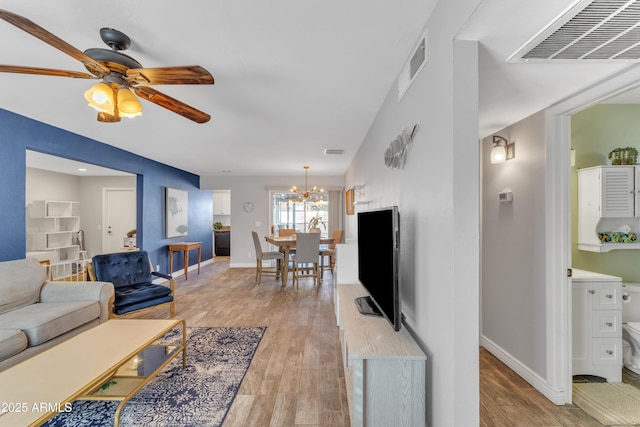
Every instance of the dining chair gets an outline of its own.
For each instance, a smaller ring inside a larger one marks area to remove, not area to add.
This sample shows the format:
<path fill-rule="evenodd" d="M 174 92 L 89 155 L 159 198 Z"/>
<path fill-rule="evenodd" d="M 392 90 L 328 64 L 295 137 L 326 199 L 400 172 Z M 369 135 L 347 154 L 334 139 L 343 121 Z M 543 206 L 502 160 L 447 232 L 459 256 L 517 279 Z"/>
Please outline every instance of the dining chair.
<path fill-rule="evenodd" d="M 284 261 L 284 254 L 277 251 L 270 251 L 264 252 L 262 249 L 259 237 L 257 231 L 252 231 L 252 235 L 254 243 L 256 255 L 256 280 L 260 286 L 262 275 L 275 275 L 276 279 L 280 277 L 282 265 Z M 269 268 L 265 269 L 263 266 L 263 261 L 267 261 L 270 260 L 276 260 L 276 268 Z"/>
<path fill-rule="evenodd" d="M 279 237 L 284 237 L 292 235 L 296 233 L 296 229 L 294 228 L 291 229 L 287 228 L 282 228 L 278 230 L 278 233 Z"/>
<path fill-rule="evenodd" d="M 329 269 L 333 275 L 335 263 L 335 249 L 337 244 L 341 243 L 343 233 L 343 229 L 335 229 L 332 231 L 331 238 L 333 239 L 332 243 L 326 245 L 322 245 L 319 252 L 320 258 L 320 268 L 321 278 L 323 278 L 323 274 L 325 269 Z M 324 265 L 325 257 L 328 257 L 328 265 Z"/>
<path fill-rule="evenodd" d="M 278 230 L 278 236 L 281 237 L 286 237 L 294 235 L 296 233 L 296 229 L 294 228 L 282 228 Z M 291 258 L 295 253 L 295 248 L 290 248 L 289 252 Z M 280 247 L 279 251 L 284 254 L 284 249 Z"/>
<path fill-rule="evenodd" d="M 301 277 L 308 278 L 310 277 L 314 279 L 314 286 L 320 283 L 320 274 L 318 266 L 319 259 L 320 233 L 297 233 L 296 238 L 296 254 L 292 257 L 293 265 L 293 281 L 297 288 L 299 287 L 299 280 Z"/>

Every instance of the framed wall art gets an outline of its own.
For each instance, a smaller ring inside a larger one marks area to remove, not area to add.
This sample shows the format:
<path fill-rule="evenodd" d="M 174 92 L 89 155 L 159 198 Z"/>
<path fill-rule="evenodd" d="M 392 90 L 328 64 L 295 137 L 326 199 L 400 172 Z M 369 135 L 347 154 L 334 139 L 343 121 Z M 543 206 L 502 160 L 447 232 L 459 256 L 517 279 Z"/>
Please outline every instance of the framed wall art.
<path fill-rule="evenodd" d="M 353 215 L 354 213 L 354 190 L 355 189 L 351 188 L 347 190 L 345 194 L 346 200 L 345 202 L 346 212 L 347 215 Z"/>
<path fill-rule="evenodd" d="M 186 190 L 182 190 L 166 187 L 166 238 L 182 237 L 187 235 L 188 229 L 188 193 Z"/>

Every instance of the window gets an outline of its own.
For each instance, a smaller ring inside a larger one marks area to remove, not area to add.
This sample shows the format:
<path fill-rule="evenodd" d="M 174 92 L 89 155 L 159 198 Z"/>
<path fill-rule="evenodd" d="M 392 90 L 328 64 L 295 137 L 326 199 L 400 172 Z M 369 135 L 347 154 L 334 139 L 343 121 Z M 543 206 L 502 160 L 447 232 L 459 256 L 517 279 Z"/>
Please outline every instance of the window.
<path fill-rule="evenodd" d="M 279 229 L 288 229 L 292 228 L 298 231 L 308 231 L 310 222 L 312 222 L 312 218 L 319 218 L 318 225 L 323 236 L 328 235 L 329 225 L 328 194 L 323 194 L 310 198 L 305 201 L 299 200 L 299 195 L 286 192 L 272 192 L 272 228 L 273 234 L 277 235 Z"/>

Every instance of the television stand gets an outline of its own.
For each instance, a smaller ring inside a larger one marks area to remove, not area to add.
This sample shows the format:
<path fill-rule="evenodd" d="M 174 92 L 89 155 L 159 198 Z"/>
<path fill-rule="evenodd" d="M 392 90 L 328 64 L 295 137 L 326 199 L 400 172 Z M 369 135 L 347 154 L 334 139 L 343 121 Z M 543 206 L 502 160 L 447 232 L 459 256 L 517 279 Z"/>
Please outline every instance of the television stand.
<path fill-rule="evenodd" d="M 346 388 L 352 427 L 371 426 L 388 426 L 409 427 L 425 425 L 425 400 L 426 393 L 425 380 L 426 356 L 409 332 L 408 328 L 404 327 L 397 333 L 384 317 L 364 316 L 359 312 L 359 305 L 352 302 L 368 292 L 359 284 L 348 284 L 338 283 L 336 287 L 336 310 L 345 376 Z M 339 255 L 336 262 L 342 262 Z"/>
<path fill-rule="evenodd" d="M 357 304 L 358 309 L 361 314 L 370 316 L 383 317 L 383 315 L 375 304 L 370 296 L 363 296 L 361 297 L 355 298 L 354 302 Z"/>

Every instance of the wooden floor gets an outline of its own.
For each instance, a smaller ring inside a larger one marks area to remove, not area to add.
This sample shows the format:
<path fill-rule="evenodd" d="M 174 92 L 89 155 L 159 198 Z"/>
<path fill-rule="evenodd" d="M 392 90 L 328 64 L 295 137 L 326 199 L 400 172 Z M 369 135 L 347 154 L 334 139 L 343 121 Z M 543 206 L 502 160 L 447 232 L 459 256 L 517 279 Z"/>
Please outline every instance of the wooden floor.
<path fill-rule="evenodd" d="M 273 277 L 263 278 L 261 287 L 255 284 L 255 268 L 228 268 L 228 257 L 216 257 L 214 263 L 203 267 L 200 275 L 192 271 L 187 282 L 182 275 L 176 279 L 176 317 L 186 319 L 188 326 L 266 326 L 268 327 L 223 426 L 350 426 L 338 336 L 333 307 L 333 290 L 331 273 L 327 273 L 319 290 L 313 288 L 311 279 L 301 280 L 299 289 L 292 288 L 290 283 L 284 290 Z M 482 347 L 480 353 L 480 426 L 602 426 L 599 422 L 574 405 L 556 406 Z M 133 315 L 129 317 L 168 317 L 168 309 L 161 307 L 142 316 Z"/>
<path fill-rule="evenodd" d="M 185 318 L 188 326 L 268 326 L 223 426 L 227 427 L 236 426 L 350 426 L 336 321 L 333 310 L 333 290 L 331 273 L 325 273 L 324 283 L 314 290 L 312 279 L 300 279 L 299 289 L 292 288 L 291 279 L 284 290 L 273 276 L 263 277 L 260 287 L 255 284 L 255 268 L 228 268 L 228 258 L 216 257 L 214 264 L 202 267 L 200 275 L 191 270 L 187 282 L 183 276 L 176 277 L 175 318 Z M 168 317 L 168 308 L 160 307 L 155 311 L 147 311 L 145 315 L 132 317 Z"/>

